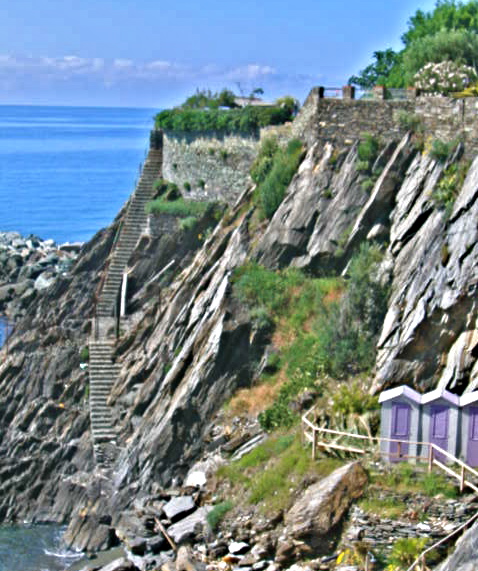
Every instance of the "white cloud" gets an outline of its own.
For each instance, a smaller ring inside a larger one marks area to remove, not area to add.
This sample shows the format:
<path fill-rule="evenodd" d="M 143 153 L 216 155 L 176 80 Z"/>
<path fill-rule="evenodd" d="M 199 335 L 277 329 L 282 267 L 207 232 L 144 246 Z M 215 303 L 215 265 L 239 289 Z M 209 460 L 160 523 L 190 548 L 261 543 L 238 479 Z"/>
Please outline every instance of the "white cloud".
<path fill-rule="evenodd" d="M 103 75 L 102 82 L 112 83 L 135 79 L 158 80 L 164 78 L 182 80 L 201 80 L 205 82 L 209 79 L 243 81 L 255 80 L 264 77 L 272 76 L 276 73 L 274 69 L 268 65 L 250 64 L 245 66 L 229 68 L 219 66 L 213 63 L 199 67 L 194 67 L 159 59 L 145 62 L 136 62 L 131 59 L 120 59 L 106 60 L 102 58 L 85 58 L 75 55 L 69 55 L 58 57 L 41 57 L 27 56 L 19 57 L 6 54 L 0 56 L 0 74 L 29 71 L 34 79 L 45 76 L 53 80 L 57 71 L 59 78 L 63 79 L 81 74 Z M 16 79 L 13 74 L 11 80 Z"/>
<path fill-rule="evenodd" d="M 226 73 L 229 80 L 234 80 L 254 80 L 270 76 L 276 74 L 276 70 L 269 66 L 265 66 L 257 64 L 251 64 L 233 69 Z"/>
<path fill-rule="evenodd" d="M 118 69 L 130 69 L 134 67 L 134 64 L 132 60 L 128 59 L 117 59 L 113 60 L 113 67 L 117 68 Z"/>
<path fill-rule="evenodd" d="M 239 84 L 241 91 L 247 92 L 259 86 L 264 88 L 267 98 L 272 99 L 285 93 L 294 92 L 302 86 L 309 88 L 316 83 L 314 78 L 280 72 L 270 65 L 254 62 L 239 66 L 220 65 L 214 62 L 196 66 L 158 58 L 145 61 L 122 58 L 106 59 L 99 57 L 87 58 L 74 54 L 59 56 L 20 56 L 9 54 L 0 54 L 0 86 L 10 94 L 8 100 L 26 101 L 27 97 L 33 101 L 80 101 L 94 102 L 106 90 L 108 94 L 102 101 L 124 101 L 127 96 L 130 102 L 139 101 L 167 101 L 176 103 L 197 88 L 208 88 L 216 90 L 226 87 L 233 89 Z M 29 96 L 34 93 L 35 98 Z"/>

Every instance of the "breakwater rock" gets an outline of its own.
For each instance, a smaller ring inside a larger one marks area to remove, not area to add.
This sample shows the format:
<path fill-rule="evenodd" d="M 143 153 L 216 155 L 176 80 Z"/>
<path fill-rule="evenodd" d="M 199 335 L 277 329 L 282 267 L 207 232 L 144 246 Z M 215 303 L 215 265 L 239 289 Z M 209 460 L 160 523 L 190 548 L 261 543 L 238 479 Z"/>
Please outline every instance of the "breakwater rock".
<path fill-rule="evenodd" d="M 44 290 L 52 285 L 58 277 L 65 274 L 72 266 L 80 251 L 82 244 L 78 243 L 57 245 L 53 240 L 43 240 L 35 236 L 22 237 L 19 233 L 13 232 L 0 233 L 0 314 L 5 313 L 13 320 L 19 319 L 25 312 L 27 307 L 35 298 L 38 292 Z"/>

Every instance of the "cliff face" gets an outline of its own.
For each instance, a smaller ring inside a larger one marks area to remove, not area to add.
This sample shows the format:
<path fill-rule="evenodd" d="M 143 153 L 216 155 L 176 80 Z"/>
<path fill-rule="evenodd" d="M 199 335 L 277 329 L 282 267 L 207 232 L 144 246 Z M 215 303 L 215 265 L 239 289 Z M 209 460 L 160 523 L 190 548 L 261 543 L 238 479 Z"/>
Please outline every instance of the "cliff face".
<path fill-rule="evenodd" d="M 79 351 L 86 343 L 94 291 L 114 234 L 114 227 L 97 237 L 83 252 L 70 276 L 44 294 L 21 323 L 0 369 L 0 425 L 2 466 L 0 470 L 0 519 L 67 519 L 73 504 L 80 508 L 95 504 L 98 513 L 114 514 L 132 502 L 137 494 L 148 494 L 185 472 L 200 455 L 212 416 L 239 387 L 248 386 L 256 376 L 269 340 L 253 325 L 248 312 L 232 294 L 232 271 L 251 258 L 273 269 L 292 265 L 314 273 L 341 274 L 363 241 L 379 242 L 386 251 L 381 276 L 392 291 L 381 335 L 372 391 L 406 382 L 422 389 L 442 385 L 458 392 L 474 388 L 477 371 L 475 290 L 477 275 L 476 216 L 478 189 L 478 158 L 473 162 L 458 192 L 450 215 L 437 201 L 434 192 L 449 168 L 418 152 L 409 136 L 384 146 L 372 169 L 380 173 L 370 190 L 370 176 L 359 170 L 357 145 L 336 148 L 331 144 L 312 144 L 273 219 L 259 224 L 254 216 L 250 191 L 223 217 L 204 244 L 194 229 L 187 238 L 180 233 L 140 242 L 130 261 L 132 287 L 127 320 L 116 346 L 116 360 L 122 368 L 109 400 L 114 409 L 120 451 L 106 495 L 98 486 L 99 476 L 94 471 L 85 393 L 88 375 L 79 368 Z M 173 256 L 177 260 L 166 283 L 158 274 Z"/>

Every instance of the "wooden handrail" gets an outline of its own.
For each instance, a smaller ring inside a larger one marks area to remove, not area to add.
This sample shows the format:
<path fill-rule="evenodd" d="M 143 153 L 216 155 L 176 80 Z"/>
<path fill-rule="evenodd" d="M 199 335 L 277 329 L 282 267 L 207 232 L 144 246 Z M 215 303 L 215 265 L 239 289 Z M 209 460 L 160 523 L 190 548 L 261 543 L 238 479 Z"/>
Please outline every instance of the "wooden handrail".
<path fill-rule="evenodd" d="M 416 566 L 424 561 L 425 556 L 434 549 L 447 541 L 466 527 L 475 520 L 478 516 L 478 511 L 471 518 L 454 530 L 448 535 L 438 541 L 428 548 L 422 552 L 419 556 L 407 570 L 408 571 L 413 571 Z"/>
<path fill-rule="evenodd" d="M 400 446 L 404 443 L 419 446 L 428 446 L 428 462 L 429 470 L 436 466 L 447 473 L 460 481 L 460 487 L 462 491 L 465 485 L 478 492 L 478 486 L 465 479 L 465 471 L 478 478 L 478 472 L 464 462 L 433 443 L 429 442 L 412 441 L 378 437 L 374 437 L 329 429 L 317 426 L 316 424 L 309 420 L 308 416 L 316 409 L 316 404 L 302 416 L 302 421 L 305 426 L 304 433 L 307 437 L 306 428 L 313 430 L 313 457 L 315 457 L 315 449 L 317 445 L 357 453 L 358 448 L 349 447 L 326 442 L 318 442 L 316 434 L 321 433 L 330 434 L 363 440 L 373 443 L 381 444 L 382 442 L 397 443 L 399 448 L 398 454 L 386 453 L 386 455 L 395 457 L 404 458 L 424 459 L 423 455 L 421 456 L 414 456 L 402 455 L 400 452 Z M 461 467 L 460 473 L 456 472 L 452 469 L 436 459 L 437 453 L 447 458 Z"/>

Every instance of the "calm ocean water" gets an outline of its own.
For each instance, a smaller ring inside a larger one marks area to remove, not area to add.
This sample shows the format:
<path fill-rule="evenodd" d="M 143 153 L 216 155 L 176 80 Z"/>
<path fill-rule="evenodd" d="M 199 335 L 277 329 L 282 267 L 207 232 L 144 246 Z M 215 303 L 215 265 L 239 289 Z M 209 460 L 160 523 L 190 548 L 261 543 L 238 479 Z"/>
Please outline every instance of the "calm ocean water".
<path fill-rule="evenodd" d="M 132 191 L 139 172 L 139 164 L 144 160 L 153 121 L 154 109 L 138 109 L 18 106 L 0 106 L 0 232 L 17 231 L 24 235 L 34 234 L 44 239 L 53 238 L 57 243 L 89 240 L 99 229 L 110 223 Z M 60 545 L 61 532 L 57 527 L 47 526 L 17 527 L 0 526 L 0 571 L 59 571 L 74 561 Z M 4 328 L 0 319 L 0 347 L 3 341 Z"/>
<path fill-rule="evenodd" d="M 56 526 L 44 525 L 19 527 L 11 526 L 0 526 L 0 571 L 62 571 L 79 559 L 81 555 L 68 552 L 62 544 L 61 539 L 63 529 Z"/>
<path fill-rule="evenodd" d="M 34 234 L 44 239 L 52 238 L 58 242 L 88 240 L 101 228 L 109 224 L 132 191 L 138 175 L 139 164 L 144 160 L 155 111 L 150 109 L 20 106 L 0 106 L 0 231 L 17 231 L 25 235 Z"/>

